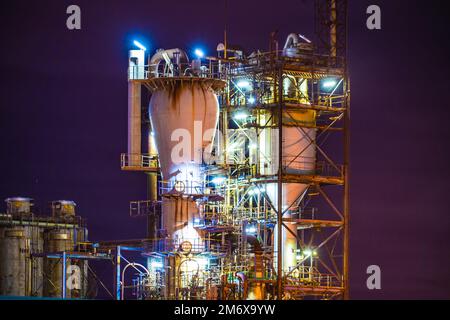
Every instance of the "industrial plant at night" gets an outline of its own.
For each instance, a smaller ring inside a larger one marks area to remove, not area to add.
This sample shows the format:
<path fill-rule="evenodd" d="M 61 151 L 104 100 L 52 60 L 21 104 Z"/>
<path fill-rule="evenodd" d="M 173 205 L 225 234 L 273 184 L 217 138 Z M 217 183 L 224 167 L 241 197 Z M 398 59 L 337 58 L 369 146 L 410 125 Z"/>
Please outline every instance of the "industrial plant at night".
<path fill-rule="evenodd" d="M 349 299 L 349 163 L 350 83 L 347 70 L 347 0 L 316 0 L 316 35 L 308 35 L 297 29 L 288 34 L 273 33 L 267 36 L 270 47 L 249 52 L 227 39 L 226 30 L 223 39 L 218 39 L 215 52 L 207 52 L 200 48 L 148 49 L 137 38 L 129 49 L 128 71 L 124 70 L 123 91 L 128 78 L 128 146 L 123 145 L 124 153 L 117 157 L 118 170 L 141 173 L 147 178 L 146 199 L 130 199 L 129 210 L 130 219 L 141 218 L 147 237 L 119 241 L 112 233 L 109 241 L 90 241 L 88 226 L 78 214 L 78 206 L 70 199 L 52 201 L 48 214 L 34 212 L 32 199 L 19 196 L 8 198 L 0 216 L 0 296 L 39 298 L 96 299 L 93 282 L 107 289 L 111 299 L 166 300 L 256 300 Z M 111 269 L 114 276 L 100 282 L 98 275 L 100 266 Z"/>

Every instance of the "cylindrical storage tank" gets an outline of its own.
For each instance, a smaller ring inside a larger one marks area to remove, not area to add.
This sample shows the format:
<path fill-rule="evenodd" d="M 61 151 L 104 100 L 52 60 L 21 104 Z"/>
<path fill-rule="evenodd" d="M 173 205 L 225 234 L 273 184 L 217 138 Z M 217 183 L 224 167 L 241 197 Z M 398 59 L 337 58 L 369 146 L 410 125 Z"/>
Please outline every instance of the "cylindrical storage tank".
<path fill-rule="evenodd" d="M 316 129 L 312 128 L 315 124 L 316 112 L 313 110 L 288 110 L 283 113 L 283 124 L 282 163 L 283 169 L 286 174 L 292 174 L 309 175 L 315 172 L 316 153 L 315 145 L 312 141 L 316 140 Z M 282 253 L 283 271 L 287 272 L 296 266 L 297 232 L 297 228 L 295 223 L 285 223 L 289 231 L 283 226 L 282 235 L 282 245 L 283 249 Z M 309 185 L 298 183 L 282 183 L 282 211 L 285 213 L 282 218 L 289 218 L 292 212 L 297 212 L 296 205 L 301 201 Z M 279 136 L 277 131 L 272 131 L 271 138 L 271 152 L 273 160 L 271 174 L 278 174 L 279 159 L 278 156 Z M 278 183 L 268 183 L 266 192 L 269 198 L 275 208 L 278 209 Z M 274 237 L 274 263 L 276 266 L 277 258 L 277 246 L 278 232 L 277 226 L 275 226 Z"/>
<path fill-rule="evenodd" d="M 0 231 L 0 296 L 25 296 L 27 283 L 26 282 L 26 271 L 27 257 L 29 253 L 27 249 L 27 244 L 24 228 L 2 228 Z"/>
<path fill-rule="evenodd" d="M 52 258 L 46 257 L 44 260 L 44 270 L 45 274 L 44 283 L 44 297 L 62 297 L 62 293 L 63 263 L 61 258 Z M 72 251 L 73 249 L 73 242 L 70 230 L 59 229 L 49 230 L 45 237 L 44 249 L 47 254 L 52 253 L 58 253 Z M 66 261 L 66 270 L 63 270 L 67 273 L 70 265 L 69 261 Z M 66 289 L 66 297 L 70 297 L 70 290 Z"/>
<path fill-rule="evenodd" d="M 33 199 L 24 197 L 15 197 L 11 198 L 7 198 L 5 201 L 7 204 L 7 213 L 10 214 L 21 214 L 30 213 L 31 211 L 32 203 Z"/>
<path fill-rule="evenodd" d="M 51 204 L 52 213 L 53 217 L 71 217 L 75 216 L 75 210 L 76 204 L 74 201 L 64 200 L 58 200 L 56 201 L 52 201 Z"/>

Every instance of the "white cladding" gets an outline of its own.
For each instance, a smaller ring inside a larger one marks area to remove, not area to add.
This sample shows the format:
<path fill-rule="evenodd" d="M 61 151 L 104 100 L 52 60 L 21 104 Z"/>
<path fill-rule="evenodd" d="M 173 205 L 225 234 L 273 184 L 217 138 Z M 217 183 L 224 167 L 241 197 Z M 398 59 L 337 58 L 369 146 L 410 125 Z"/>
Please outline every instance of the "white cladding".
<path fill-rule="evenodd" d="M 149 112 L 158 151 L 163 180 L 175 180 L 194 183 L 203 181 L 200 171 L 204 156 L 211 148 L 217 126 L 219 111 L 219 107 L 217 98 L 213 91 L 204 87 L 199 83 L 194 81 L 181 84 L 177 82 L 177 86 L 172 90 L 161 89 L 154 92 L 150 102 Z"/>
<path fill-rule="evenodd" d="M 314 143 L 310 142 L 315 140 L 317 130 L 313 129 L 283 126 L 283 139 L 282 158 L 283 168 L 286 173 L 299 174 L 307 174 L 313 172 L 315 168 L 316 149 Z M 290 271 L 296 264 L 296 257 L 297 241 L 295 236 L 297 233 L 296 224 L 285 223 L 290 231 L 283 227 L 282 236 L 282 244 L 283 250 L 282 254 L 283 266 L 283 271 Z M 282 183 L 282 209 L 285 213 L 282 218 L 287 218 L 291 216 L 291 211 L 295 211 L 299 201 L 301 201 L 308 187 L 306 184 L 294 183 Z M 278 131 L 272 131 L 271 155 L 273 160 L 271 168 L 272 174 L 277 174 L 278 170 Z M 277 183 L 269 183 L 266 192 L 274 207 L 277 209 L 278 201 L 278 187 Z M 274 251 L 277 252 L 277 242 L 278 236 L 277 227 L 275 227 L 274 238 Z M 277 261 L 275 253 L 274 261 Z"/>
<path fill-rule="evenodd" d="M 219 110 L 218 100 L 213 91 L 202 86 L 200 82 L 194 79 L 185 82 L 175 81 L 170 89 L 164 89 L 156 90 L 152 95 L 149 107 L 149 111 L 163 179 L 169 188 L 166 192 L 170 192 L 170 188 L 177 182 L 177 190 L 189 194 L 195 194 L 202 193 L 202 186 L 203 178 L 201 172 L 201 168 L 206 154 L 211 151 L 218 120 Z M 198 208 L 193 200 L 178 198 L 180 199 L 164 199 L 163 204 L 164 215 L 163 220 L 164 227 L 172 239 L 177 242 L 188 241 L 195 245 L 201 245 L 201 238 L 194 226 L 194 220 L 198 215 Z"/>

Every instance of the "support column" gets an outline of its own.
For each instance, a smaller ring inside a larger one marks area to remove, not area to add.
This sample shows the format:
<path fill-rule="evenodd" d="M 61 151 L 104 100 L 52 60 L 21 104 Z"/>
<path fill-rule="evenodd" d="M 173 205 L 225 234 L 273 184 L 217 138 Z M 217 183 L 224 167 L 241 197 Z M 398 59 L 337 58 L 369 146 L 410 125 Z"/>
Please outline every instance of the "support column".
<path fill-rule="evenodd" d="M 147 237 L 150 239 L 157 239 L 157 231 L 160 227 L 160 215 L 157 209 L 155 211 L 147 216 Z M 156 202 L 158 199 L 158 172 L 150 172 L 147 176 L 147 199 Z M 148 153 L 150 157 L 157 156 L 158 154 L 155 143 L 154 138 L 153 129 L 149 123 L 148 140 Z"/>
<path fill-rule="evenodd" d="M 159 228 L 159 222 L 160 216 L 156 206 L 154 208 L 155 210 L 147 215 L 147 237 L 152 240 L 157 238 L 157 231 Z M 148 195 L 148 199 L 152 201 L 157 201 L 158 197 L 157 190 L 157 173 L 150 173 L 147 175 Z"/>
<path fill-rule="evenodd" d="M 277 243 L 277 299 L 282 300 L 283 285 L 282 280 L 283 262 L 282 231 L 283 227 L 282 222 L 283 211 L 282 204 L 282 185 L 283 163 L 283 113 L 282 115 L 283 108 L 282 103 L 283 105 L 283 82 L 282 84 L 283 68 L 280 64 L 278 75 L 278 128 L 279 132 L 278 151 L 278 182 L 277 225 L 277 233 L 278 231 Z"/>
<path fill-rule="evenodd" d="M 133 166 L 140 166 L 141 162 L 140 160 L 141 158 L 141 84 L 138 82 L 130 80 L 128 83 L 128 158 L 128 165 Z"/>
<path fill-rule="evenodd" d="M 121 259 L 121 248 L 122 247 L 118 246 L 116 248 L 116 268 L 115 275 L 116 281 L 115 279 L 116 285 L 116 300 L 121 300 L 121 265 L 120 267 Z"/>
<path fill-rule="evenodd" d="M 62 289 L 62 299 L 65 299 L 66 297 L 66 253 L 65 250 L 62 254 L 62 279 L 61 283 Z"/>
<path fill-rule="evenodd" d="M 349 97 L 350 87 L 348 79 L 346 74 L 346 80 L 344 84 L 344 92 L 346 95 L 346 109 L 344 113 L 344 197 L 343 201 L 344 221 L 344 240 L 343 265 L 344 299 L 347 300 L 349 299 L 349 229 L 350 193 L 349 195 L 350 189 L 349 183 L 350 175 L 350 99 Z"/>

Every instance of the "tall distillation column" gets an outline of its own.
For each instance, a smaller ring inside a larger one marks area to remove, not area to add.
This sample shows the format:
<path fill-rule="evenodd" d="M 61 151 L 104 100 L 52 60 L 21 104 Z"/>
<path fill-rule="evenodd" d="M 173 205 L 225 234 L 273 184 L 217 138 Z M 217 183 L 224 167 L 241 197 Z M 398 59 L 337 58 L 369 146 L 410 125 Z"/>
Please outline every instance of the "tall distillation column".
<path fill-rule="evenodd" d="M 194 226 L 195 219 L 199 217 L 199 210 L 195 201 L 203 192 L 203 185 L 204 177 L 201 170 L 206 156 L 210 153 L 217 126 L 219 111 L 218 101 L 209 80 L 193 76 L 183 76 L 187 70 L 193 70 L 185 52 L 179 49 L 159 50 L 150 60 L 150 65 L 156 77 L 152 81 L 152 95 L 149 107 L 150 118 L 155 141 L 158 152 L 162 178 L 162 221 L 167 243 L 172 249 L 180 250 L 181 246 L 187 245 L 193 253 L 202 251 L 204 247 L 202 235 Z M 184 258 L 179 256 L 166 258 L 167 281 L 166 298 L 177 296 L 176 288 L 185 287 L 193 278 L 198 278 L 202 264 L 193 257 Z"/>

